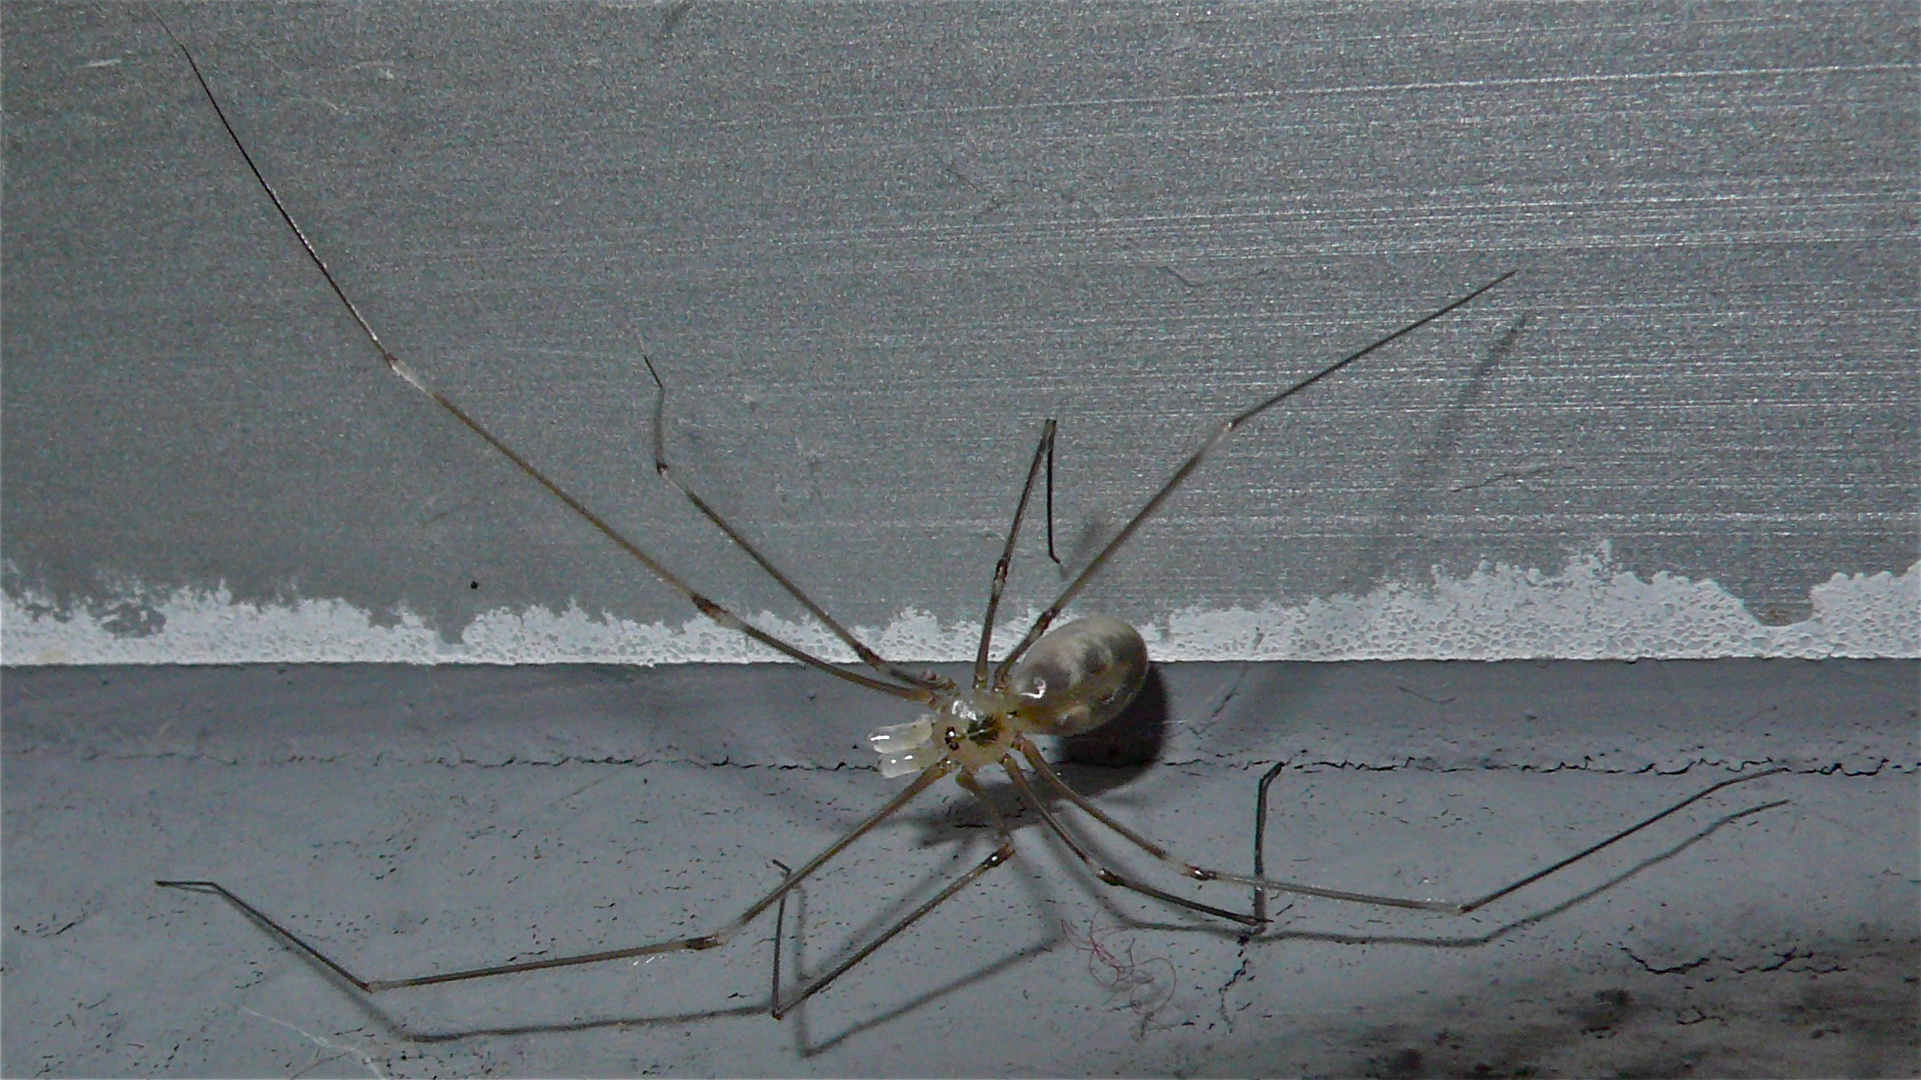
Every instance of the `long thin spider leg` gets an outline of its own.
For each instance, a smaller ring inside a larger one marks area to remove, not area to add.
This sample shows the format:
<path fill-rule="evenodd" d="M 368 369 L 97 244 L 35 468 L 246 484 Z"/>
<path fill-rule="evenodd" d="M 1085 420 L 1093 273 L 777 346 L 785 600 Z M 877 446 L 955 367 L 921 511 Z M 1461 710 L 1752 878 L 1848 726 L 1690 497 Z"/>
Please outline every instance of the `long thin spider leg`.
<path fill-rule="evenodd" d="M 1002 759 L 1001 764 L 1025 799 L 1034 806 L 1045 824 L 1080 860 L 1087 869 L 1103 884 L 1129 889 L 1168 903 L 1258 928 L 1265 921 L 1254 916 L 1232 911 L 1184 898 L 1128 877 L 1108 867 L 1093 857 L 1069 832 L 1031 786 L 1010 754 Z"/>
<path fill-rule="evenodd" d="M 904 930 L 981 876 L 1011 859 L 1015 852 L 1013 841 L 1003 818 L 969 774 L 962 772 L 956 776 L 957 783 L 979 798 L 988 808 L 1003 842 L 981 862 L 863 946 L 824 975 L 806 986 L 785 1002 L 776 1001 L 772 1014 L 778 1020 L 862 961 Z"/>
<path fill-rule="evenodd" d="M 987 689 L 989 660 L 994 624 L 1011 566 L 1012 555 L 1037 477 L 1044 460 L 1049 463 L 1049 531 L 1050 553 L 1052 544 L 1051 489 L 1051 462 L 1057 427 L 1056 420 L 1048 419 L 1044 424 L 1042 436 L 1031 461 L 1005 542 L 993 575 L 989 599 L 982 625 L 975 664 L 973 685 L 976 690 Z"/>
<path fill-rule="evenodd" d="M 1467 902 L 1419 898 L 1409 898 L 1332 889 L 1210 869 L 1177 859 L 1162 846 L 1125 827 L 1070 787 L 1045 763 L 1036 746 L 1024 739 L 1016 744 L 1041 776 L 1079 808 L 1192 880 L 1228 882 L 1264 890 L 1374 905 L 1457 914 L 1465 914 L 1534 883 L 1728 787 L 1789 771 L 1783 767 L 1721 781 L 1557 862 Z"/>
<path fill-rule="evenodd" d="M 399 979 L 366 979 L 356 974 L 221 885 L 212 881 L 160 880 L 156 886 L 219 895 L 273 935 L 363 991 L 371 993 L 397 988 L 429 985 L 684 951 L 702 951 L 724 945 L 749 923 L 836 855 L 913 799 L 943 775 L 949 767 L 943 762 L 927 769 L 882 808 L 821 852 L 719 930 L 706 935 L 675 939 L 631 947 L 529 961 L 516 962 Z"/>
<path fill-rule="evenodd" d="M 1266 878 L 1264 853 L 1267 815 L 1266 811 L 1269 788 L 1288 763 L 1282 760 L 1268 770 L 1258 783 L 1254 830 L 1253 877 Z M 1256 887 L 1253 891 L 1253 914 L 1265 920 L 1267 903 L 1267 891 Z"/>
<path fill-rule="evenodd" d="M 1038 746 L 1024 736 L 1016 739 L 1014 745 L 1028 760 L 1037 773 L 1053 788 L 1089 816 L 1135 845 L 1162 861 L 1179 868 L 1190 876 L 1194 868 L 1175 858 L 1163 847 L 1120 822 L 1069 786 L 1047 763 Z"/>
<path fill-rule="evenodd" d="M 657 475 L 686 498 L 690 503 L 816 619 L 850 647 L 867 666 L 888 676 L 916 686 L 931 686 L 939 683 L 901 668 L 882 657 L 834 619 L 767 558 L 736 528 L 721 516 L 718 511 L 675 474 L 664 450 L 664 408 L 667 394 L 664 383 L 648 356 L 642 356 L 643 362 L 657 387 L 652 427 L 653 456 Z"/>
<path fill-rule="evenodd" d="M 1386 897 L 1363 894 L 1334 896 L 1329 890 L 1317 890 L 1313 887 L 1267 880 L 1258 870 L 1252 878 L 1204 870 L 1222 880 L 1231 881 L 1268 891 L 1301 893 L 1373 904 L 1466 914 L 1539 881 L 1616 843 L 1726 788 L 1787 772 L 1787 767 L 1777 767 L 1745 776 L 1739 776 L 1718 782 L 1562 859 L 1474 899 L 1459 902 Z M 1268 784 L 1282 769 L 1277 765 L 1263 779 L 1257 793 L 1257 813 L 1265 818 Z"/>
<path fill-rule="evenodd" d="M 781 981 L 781 959 L 783 946 L 785 913 L 789 898 L 793 890 L 787 894 L 783 894 L 777 902 L 776 908 L 770 996 L 769 1001 L 770 1011 L 778 1004 Z M 791 869 L 779 860 L 770 860 L 782 873 L 784 878 L 793 876 Z"/>
<path fill-rule="evenodd" d="M 235 130 L 190 51 L 150 6 L 149 12 L 187 62 L 202 91 L 246 165 L 308 257 L 390 370 L 437 404 L 586 521 L 715 622 L 739 632 L 791 658 L 851 682 L 907 700 L 931 704 L 932 697 L 926 688 L 899 686 L 841 668 L 752 625 L 692 587 L 500 439 L 452 401 L 427 385 L 415 371 L 386 348 L 368 321 L 352 301 L 255 162 Z"/>
<path fill-rule="evenodd" d="M 1062 562 L 1055 551 L 1054 487 L 1055 444 L 1051 436 L 1047 443 L 1047 450 L 1045 472 L 1045 498 L 1046 530 L 1048 553 L 1050 560 L 1059 566 Z"/>
<path fill-rule="evenodd" d="M 1080 572 L 1038 618 L 1028 632 L 997 667 L 994 680 L 997 685 L 1023 653 L 1044 634 L 1068 603 L 1077 596 L 1091 579 L 1221 443 L 1262 413 L 1367 355 L 1464 306 L 1519 272 L 1519 268 L 1509 271 L 1440 308 L 1351 353 L 1227 420 L 1192 453 L 1163 485 Z"/>
<path fill-rule="evenodd" d="M 1730 786 L 1790 771 L 1785 767 L 1778 767 L 1748 776 L 1732 778 L 1715 784 L 1570 856 L 1460 906 L 1463 913 L 1472 911 L 1534 883 L 1661 820 L 1691 804 Z"/>

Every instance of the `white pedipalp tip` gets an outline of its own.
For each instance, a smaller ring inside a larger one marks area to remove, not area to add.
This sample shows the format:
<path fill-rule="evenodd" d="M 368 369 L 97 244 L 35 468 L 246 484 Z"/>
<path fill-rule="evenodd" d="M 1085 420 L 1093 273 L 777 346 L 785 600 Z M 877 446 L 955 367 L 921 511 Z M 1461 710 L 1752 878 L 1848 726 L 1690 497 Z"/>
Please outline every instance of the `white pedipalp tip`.
<path fill-rule="evenodd" d="M 929 718 L 924 717 L 907 723 L 884 726 L 873 731 L 869 737 L 870 745 L 881 756 L 880 771 L 884 778 L 893 778 L 919 772 L 938 761 L 941 756 L 940 747 L 934 742 L 932 725 Z"/>

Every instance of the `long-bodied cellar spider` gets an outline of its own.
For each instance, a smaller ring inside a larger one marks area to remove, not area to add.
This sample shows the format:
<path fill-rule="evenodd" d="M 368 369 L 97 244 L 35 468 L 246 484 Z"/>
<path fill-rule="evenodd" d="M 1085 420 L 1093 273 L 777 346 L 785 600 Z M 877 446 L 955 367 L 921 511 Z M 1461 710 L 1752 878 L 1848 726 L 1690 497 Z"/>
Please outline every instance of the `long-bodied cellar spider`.
<path fill-rule="evenodd" d="M 571 493 L 387 349 L 253 159 L 189 50 L 167 30 L 231 142 L 313 266 L 386 366 L 709 618 L 795 661 L 861 687 L 905 701 L 920 710 L 914 719 L 880 728 L 870 737 L 885 777 L 913 777 L 898 794 L 719 928 L 709 932 L 623 947 L 397 978 L 365 978 L 215 881 L 162 880 L 162 887 L 217 894 L 287 945 L 365 993 L 722 947 L 777 906 L 814 873 L 943 779 L 950 777 L 984 806 L 998 843 L 984 858 L 820 973 L 785 994 L 777 985 L 769 1009 L 778 1018 L 823 989 L 964 889 L 1014 857 L 1014 832 L 981 780 L 1004 777 L 1055 840 L 1100 883 L 1256 931 L 1268 922 L 1260 898 L 1277 893 L 1428 912 L 1466 914 L 1509 895 L 1718 791 L 1780 770 L 1764 771 L 1720 782 L 1515 881 L 1463 901 L 1379 894 L 1273 879 L 1260 872 L 1245 874 L 1193 864 L 1112 815 L 1074 789 L 1047 760 L 1037 737 L 1085 734 L 1117 717 L 1148 678 L 1149 658 L 1140 632 L 1118 619 L 1090 615 L 1056 625 L 1068 607 L 1219 446 L 1256 418 L 1363 358 L 1466 306 L 1518 272 L 1511 269 L 1223 420 L 1072 577 L 1011 648 L 995 656 L 993 630 L 1021 531 L 1055 447 L 1056 424 L 1046 420 L 1025 475 L 992 577 L 968 686 L 890 662 L 832 617 L 671 466 L 662 425 L 667 387 L 654 370 L 653 455 L 658 476 L 857 656 L 861 669 L 833 663 L 753 624 L 705 594 Z M 1251 888 L 1257 899 L 1251 912 L 1184 895 L 1108 863 L 1085 833 L 1102 830 L 1190 882 Z"/>

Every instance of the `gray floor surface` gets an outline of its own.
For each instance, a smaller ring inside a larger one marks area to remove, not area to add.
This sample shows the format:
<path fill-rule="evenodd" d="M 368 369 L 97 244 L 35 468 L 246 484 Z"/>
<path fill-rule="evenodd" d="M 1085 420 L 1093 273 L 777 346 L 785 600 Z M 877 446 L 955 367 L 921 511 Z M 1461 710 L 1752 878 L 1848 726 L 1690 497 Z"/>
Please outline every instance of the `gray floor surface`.
<path fill-rule="evenodd" d="M 1710 662 L 1167 665 L 1118 745 L 1146 766 L 1070 768 L 1071 778 L 1117 816 L 1203 864 L 1247 870 L 1256 779 L 1281 760 L 1267 856 L 1273 873 L 1335 887 L 1454 897 L 1485 891 L 1721 779 L 1779 764 L 1791 772 L 1731 788 L 1552 878 L 1465 918 L 1307 900 L 1275 901 L 1270 928 L 1252 939 L 1179 910 L 1094 884 L 1003 788 L 1020 855 L 891 942 L 782 1023 L 768 1018 L 771 918 L 725 949 L 362 997 L 270 939 L 217 898 L 154 888 L 155 877 L 217 877 L 365 975 L 390 976 L 623 945 L 715 927 L 899 788 L 873 771 L 863 735 L 905 715 L 809 672 L 788 668 L 477 668 L 327 667 L 12 669 L 5 672 L 5 1072 L 9 1075 L 1067 1075 L 1160 1074 L 1479 1075 L 1914 1075 L 1917 1071 L 1917 666 L 1912 662 Z M 785 978 L 814 974 L 989 850 L 985 814 L 945 783 L 807 884 L 785 916 Z M 1245 891 L 1157 876 L 1159 886 L 1241 908 Z M 1111 857 L 1140 868 L 1136 854 L 1099 836 Z"/>

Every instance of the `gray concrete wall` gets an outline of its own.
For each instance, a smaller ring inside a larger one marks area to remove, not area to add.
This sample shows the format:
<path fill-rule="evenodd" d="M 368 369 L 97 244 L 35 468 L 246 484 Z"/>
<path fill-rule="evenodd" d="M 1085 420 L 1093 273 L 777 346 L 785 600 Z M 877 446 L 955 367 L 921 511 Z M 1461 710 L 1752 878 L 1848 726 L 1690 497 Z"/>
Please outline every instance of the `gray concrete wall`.
<path fill-rule="evenodd" d="M 1058 526 L 1070 550 L 1122 521 L 1210 424 L 1299 374 L 1513 266 L 1524 272 L 1492 296 L 1267 417 L 1205 469 L 1089 595 L 1087 604 L 1136 620 L 1460 585 L 1471 594 L 1547 581 L 1711 579 L 1748 622 L 1696 651 L 1715 656 L 1817 615 L 1809 590 L 1837 574 L 1901 574 L 1916 562 L 1916 35 L 1911 5 L 1149 8 L 390 5 L 168 7 L 265 171 L 388 344 L 515 446 L 693 580 L 746 612 L 797 613 L 649 474 L 642 351 L 673 384 L 668 439 L 692 477 L 830 608 L 856 624 L 897 627 L 910 607 L 953 627 L 973 619 L 1041 419 L 1060 418 Z M 680 627 L 687 606 L 382 368 L 256 190 L 177 54 L 140 6 L 10 5 L 6 22 L 4 531 L 7 661 L 416 658 L 340 628 L 406 624 L 446 646 L 489 613 L 565 612 Z M 1656 622 L 1686 591 L 1642 599 L 1594 650 L 1490 627 L 1488 655 L 1686 654 Z M 1350 611 L 1307 633 L 1360 642 L 1349 655 L 1456 655 L 1394 640 Z M 579 624 L 508 634 L 491 659 L 564 657 Z M 1060 580 L 1027 545 L 1015 607 L 1044 602 Z M 1913 626 L 1832 650 L 1912 654 Z M 710 655 L 681 637 L 622 659 Z M 304 600 L 307 623 L 244 623 Z M 1216 626 L 1192 655 L 1242 649 Z M 1467 603 L 1467 625 L 1514 615 Z M 944 653 L 905 631 L 905 653 Z"/>

